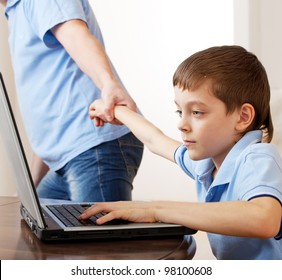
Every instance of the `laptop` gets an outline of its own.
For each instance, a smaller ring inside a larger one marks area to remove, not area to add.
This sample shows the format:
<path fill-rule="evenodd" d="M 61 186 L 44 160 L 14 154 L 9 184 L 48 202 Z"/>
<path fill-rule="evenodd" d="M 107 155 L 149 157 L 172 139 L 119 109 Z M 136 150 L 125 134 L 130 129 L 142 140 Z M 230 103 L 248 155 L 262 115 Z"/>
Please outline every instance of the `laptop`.
<path fill-rule="evenodd" d="M 16 182 L 16 188 L 21 204 L 20 209 L 21 215 L 31 230 L 40 240 L 45 241 L 81 240 L 112 239 L 127 238 L 170 237 L 188 235 L 196 233 L 196 230 L 185 227 L 180 225 L 160 223 L 133 223 L 119 220 L 115 220 L 111 223 L 103 225 L 95 225 L 95 216 L 81 224 L 78 218 L 81 212 L 94 203 L 74 203 L 67 201 L 58 201 L 42 200 L 38 197 L 33 182 L 21 139 L 3 79 L 1 72 L 0 77 L 1 81 L 0 86 L 0 137 L 6 148 L 10 166 L 13 172 Z"/>

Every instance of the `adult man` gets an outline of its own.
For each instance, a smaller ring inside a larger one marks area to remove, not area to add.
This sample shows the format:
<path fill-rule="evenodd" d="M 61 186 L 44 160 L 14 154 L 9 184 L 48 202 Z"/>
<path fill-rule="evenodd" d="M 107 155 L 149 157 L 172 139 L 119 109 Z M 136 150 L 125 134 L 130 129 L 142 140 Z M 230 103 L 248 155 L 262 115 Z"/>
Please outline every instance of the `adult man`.
<path fill-rule="evenodd" d="M 107 105 L 103 118 L 109 120 L 113 118 L 113 106 L 117 104 L 124 105 L 136 111 L 136 105 L 123 86 L 105 51 L 101 32 L 88 0 L 0 0 L 5 7 L 5 14 L 8 20 L 9 28 L 9 42 L 13 65 L 19 103 L 25 126 L 31 146 L 35 153 L 32 169 L 32 173 L 37 190 L 40 197 L 72 200 L 77 201 L 99 201 L 130 200 L 133 180 L 141 161 L 143 149 L 143 145 L 131 134 L 125 126 L 119 126 L 105 125 L 104 129 L 97 129 L 93 123 L 88 117 L 88 107 L 93 100 L 102 97 Z"/>

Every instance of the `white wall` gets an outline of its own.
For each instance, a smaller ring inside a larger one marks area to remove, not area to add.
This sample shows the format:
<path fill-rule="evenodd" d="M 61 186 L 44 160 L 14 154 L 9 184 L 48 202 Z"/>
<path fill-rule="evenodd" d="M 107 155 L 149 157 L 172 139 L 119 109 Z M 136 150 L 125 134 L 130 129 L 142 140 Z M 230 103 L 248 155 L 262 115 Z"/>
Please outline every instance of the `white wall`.
<path fill-rule="evenodd" d="M 267 70 L 271 87 L 272 95 L 271 103 L 273 120 L 275 129 L 273 142 L 278 145 L 281 156 L 282 154 L 282 112 L 281 108 L 282 100 L 282 52 L 281 54 L 282 46 L 282 19 L 281 15 L 282 7 L 282 1 L 278 0 L 260 0 L 260 28 L 258 45 L 260 45 L 260 53 L 261 59 Z"/>
<path fill-rule="evenodd" d="M 274 136 L 273 143 L 277 144 L 281 155 L 282 153 L 282 112 L 281 108 L 282 100 L 282 56 L 281 52 L 282 48 L 282 39 L 281 35 L 282 27 L 282 19 L 281 15 L 282 5 L 282 1 L 278 0 L 234 0 L 235 20 L 235 26 L 234 39 L 235 43 L 244 46 L 257 55 L 265 67 L 268 74 L 271 90 L 271 107 L 274 126 Z"/>

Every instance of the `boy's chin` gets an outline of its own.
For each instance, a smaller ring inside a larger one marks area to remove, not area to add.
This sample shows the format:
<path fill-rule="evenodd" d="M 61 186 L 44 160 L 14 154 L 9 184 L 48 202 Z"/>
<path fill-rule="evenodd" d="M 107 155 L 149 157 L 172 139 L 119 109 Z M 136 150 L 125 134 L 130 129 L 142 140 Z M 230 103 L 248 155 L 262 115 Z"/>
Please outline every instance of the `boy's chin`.
<path fill-rule="evenodd" d="M 202 155 L 197 154 L 193 151 L 189 151 L 189 148 L 188 150 L 188 154 L 190 159 L 194 161 L 197 161 L 205 159 L 207 157 L 200 156 Z"/>

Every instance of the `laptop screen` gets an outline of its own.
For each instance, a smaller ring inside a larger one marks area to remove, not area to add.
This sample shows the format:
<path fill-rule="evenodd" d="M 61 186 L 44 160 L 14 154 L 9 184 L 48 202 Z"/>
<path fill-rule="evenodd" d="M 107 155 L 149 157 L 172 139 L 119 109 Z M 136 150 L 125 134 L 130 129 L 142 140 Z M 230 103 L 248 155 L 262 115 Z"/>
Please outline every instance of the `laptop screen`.
<path fill-rule="evenodd" d="M 23 146 L 20 137 L 16 122 L 13 114 L 11 104 L 6 89 L 3 78 L 0 72 L 0 120 L 1 118 L 0 127 L 0 137 L 6 148 L 7 157 L 9 160 L 7 163 L 12 171 L 15 179 L 18 195 L 22 203 L 30 214 L 35 218 L 39 227 L 43 228 L 45 225 L 42 215 L 40 207 L 38 207 L 39 203 L 33 183 L 27 160 L 25 155 Z"/>

